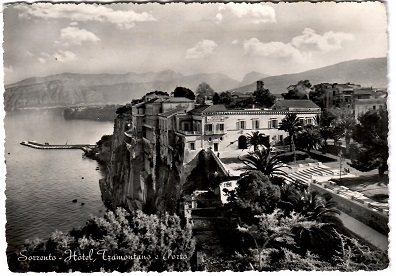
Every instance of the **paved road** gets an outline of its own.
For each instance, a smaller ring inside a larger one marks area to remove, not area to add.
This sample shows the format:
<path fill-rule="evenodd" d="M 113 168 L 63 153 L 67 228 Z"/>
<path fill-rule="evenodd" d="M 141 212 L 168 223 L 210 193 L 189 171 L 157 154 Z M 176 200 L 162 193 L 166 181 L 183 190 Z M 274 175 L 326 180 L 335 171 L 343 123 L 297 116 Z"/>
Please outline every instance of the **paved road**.
<path fill-rule="evenodd" d="M 371 244 L 382 250 L 386 252 L 388 249 L 389 244 L 388 237 L 378 232 L 366 225 L 346 214 L 342 212 L 341 213 L 340 217 L 344 225 L 344 226 L 357 235 L 367 241 Z"/>

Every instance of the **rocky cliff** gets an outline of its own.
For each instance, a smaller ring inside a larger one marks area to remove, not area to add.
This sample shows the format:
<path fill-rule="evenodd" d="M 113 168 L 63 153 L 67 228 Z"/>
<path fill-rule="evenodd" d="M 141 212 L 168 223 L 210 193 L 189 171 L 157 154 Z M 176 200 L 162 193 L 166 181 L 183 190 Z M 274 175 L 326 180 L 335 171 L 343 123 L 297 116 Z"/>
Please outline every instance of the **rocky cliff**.
<path fill-rule="evenodd" d="M 185 165 L 182 159 L 184 147 L 181 141 L 180 147 L 173 152 L 172 160 L 171 164 L 159 157 L 159 148 L 154 149 L 154 157 L 151 163 L 151 171 L 143 173 L 145 160 L 146 156 L 144 152 L 132 151 L 132 147 L 139 148 L 137 143 L 142 143 L 142 141 L 132 141 L 124 132 L 128 130 L 131 119 L 129 114 L 119 114 L 114 123 L 114 132 L 111 139 L 111 147 L 107 164 L 106 176 L 100 181 L 100 185 L 104 201 L 111 208 L 118 206 L 123 206 L 129 209 L 141 209 L 148 213 L 160 213 L 165 212 L 174 213 L 178 213 L 180 207 L 184 197 L 189 196 L 194 190 L 215 190 L 221 180 L 226 177 L 221 170 L 214 159 L 213 155 L 204 150 L 200 151 L 193 160 Z M 102 147 L 99 152 L 107 149 Z"/>

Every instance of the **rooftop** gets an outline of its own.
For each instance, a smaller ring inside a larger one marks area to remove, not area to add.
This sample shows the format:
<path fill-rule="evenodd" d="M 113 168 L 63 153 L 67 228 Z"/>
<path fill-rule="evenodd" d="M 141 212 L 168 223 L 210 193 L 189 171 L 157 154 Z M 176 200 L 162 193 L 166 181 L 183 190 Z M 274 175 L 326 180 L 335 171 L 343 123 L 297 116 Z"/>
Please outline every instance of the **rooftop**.
<path fill-rule="evenodd" d="M 183 108 L 175 108 L 177 109 L 173 109 L 166 112 L 160 113 L 157 115 L 164 117 L 169 117 L 180 112 L 184 112 L 185 109 Z"/>
<path fill-rule="evenodd" d="M 280 106 L 291 108 L 320 108 L 315 103 L 310 100 L 279 100 L 273 105 Z"/>

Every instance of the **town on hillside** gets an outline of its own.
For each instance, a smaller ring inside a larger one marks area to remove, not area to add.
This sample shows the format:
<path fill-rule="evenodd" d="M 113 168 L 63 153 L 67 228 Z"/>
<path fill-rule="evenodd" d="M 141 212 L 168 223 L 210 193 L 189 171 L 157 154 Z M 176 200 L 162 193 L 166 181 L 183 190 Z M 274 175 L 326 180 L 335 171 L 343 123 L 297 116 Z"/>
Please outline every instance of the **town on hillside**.
<path fill-rule="evenodd" d="M 263 81 L 257 81 L 257 89 L 249 93 L 229 92 L 215 93 L 208 84 L 202 82 L 195 94 L 187 88 L 179 87 L 171 94 L 159 91 L 152 92 L 124 107 L 129 114 L 125 132 L 125 143 L 132 156 L 142 155 L 139 180 L 143 182 L 157 167 L 156 160 L 161 160 L 171 167 L 178 162 L 187 167 L 203 152 L 213 160 L 212 170 L 203 170 L 196 175 L 195 184 L 184 194 L 180 213 L 191 224 L 200 249 L 197 254 L 197 265 L 216 272 L 216 265 L 210 262 L 224 244 L 230 243 L 243 232 L 244 236 L 238 245 L 246 250 L 260 238 L 255 235 L 253 230 L 260 220 L 257 216 L 274 211 L 275 206 L 290 211 L 313 200 L 320 206 L 299 210 L 321 224 L 336 219 L 347 233 L 360 238 L 371 247 L 386 252 L 388 245 L 388 221 L 389 217 L 387 165 L 388 153 L 387 137 L 388 123 L 386 104 L 387 94 L 386 90 L 352 84 L 324 83 L 312 86 L 308 80 L 289 86 L 287 93 L 282 94 L 282 98 L 273 96 L 265 87 Z M 322 257 L 327 254 L 320 250 L 336 250 L 323 241 L 306 245 L 306 249 Z M 140 202 L 137 206 L 144 206 L 147 196 L 147 183 L 140 183 L 139 187 L 143 187 L 135 199 Z M 296 203 L 286 198 L 289 193 L 300 196 L 303 202 Z M 279 197 L 268 187 L 271 183 L 281 190 Z M 223 235 L 222 231 L 230 231 L 236 224 L 238 233 Z M 266 265 L 256 263 L 261 271 Z M 319 209 L 327 215 L 320 217 Z M 335 237 L 330 235 L 329 241 L 334 242 Z M 227 250 L 236 250 L 230 245 Z M 202 172 L 209 176 L 201 177 Z"/>

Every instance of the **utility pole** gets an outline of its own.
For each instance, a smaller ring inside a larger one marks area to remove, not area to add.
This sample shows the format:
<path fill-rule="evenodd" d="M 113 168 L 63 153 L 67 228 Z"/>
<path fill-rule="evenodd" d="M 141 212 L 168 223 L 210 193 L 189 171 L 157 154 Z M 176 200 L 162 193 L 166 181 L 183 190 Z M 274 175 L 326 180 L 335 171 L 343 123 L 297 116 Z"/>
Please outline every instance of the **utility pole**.
<path fill-rule="evenodd" d="M 342 173 L 342 166 L 344 159 L 344 157 L 341 149 L 340 149 L 339 153 L 338 157 L 339 155 L 340 168 L 340 170 L 339 177 L 341 181 Z"/>

